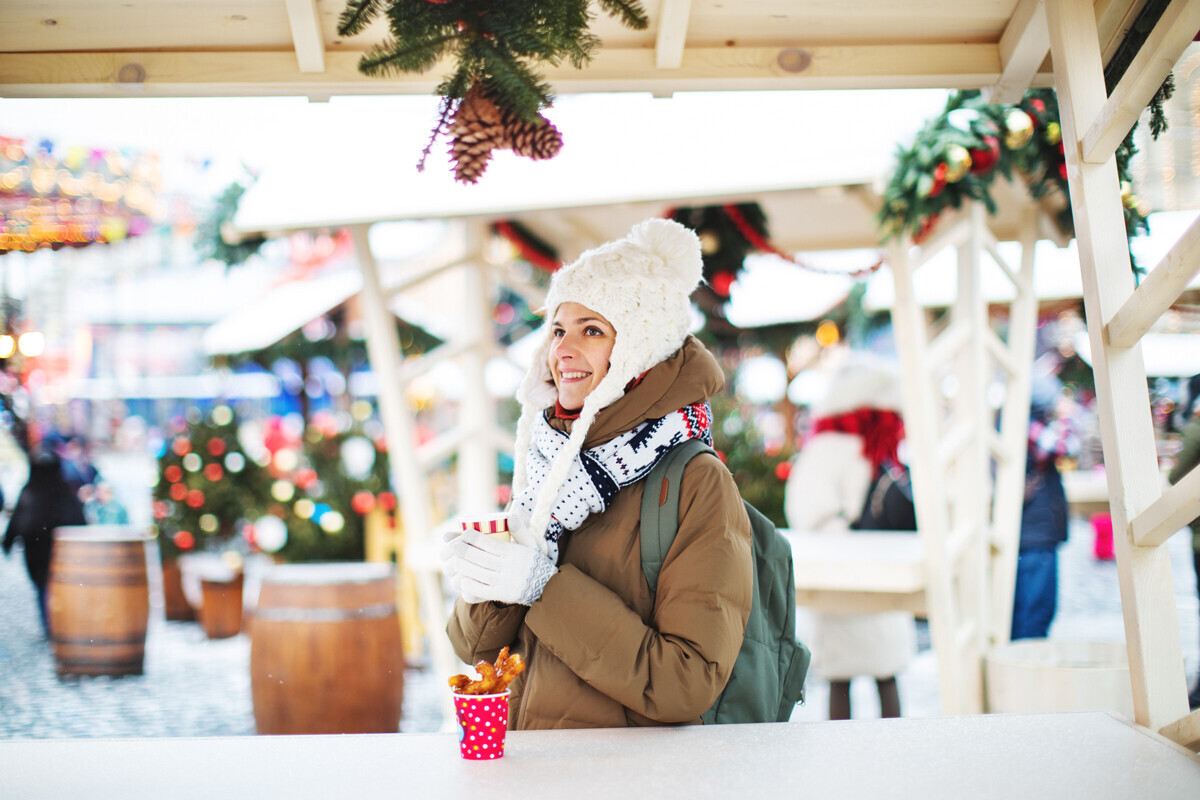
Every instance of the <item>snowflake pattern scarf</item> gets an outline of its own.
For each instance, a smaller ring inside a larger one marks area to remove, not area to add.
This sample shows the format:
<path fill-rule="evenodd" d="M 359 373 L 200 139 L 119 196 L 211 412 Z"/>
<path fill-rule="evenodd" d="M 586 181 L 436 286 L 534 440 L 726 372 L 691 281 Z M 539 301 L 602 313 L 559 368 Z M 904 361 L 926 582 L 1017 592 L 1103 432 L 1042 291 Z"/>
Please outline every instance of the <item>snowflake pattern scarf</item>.
<path fill-rule="evenodd" d="M 659 419 L 647 421 L 603 445 L 581 452 L 572 465 L 569 475 L 557 492 L 545 537 L 548 556 L 557 564 L 558 542 L 564 531 L 577 529 L 590 513 L 602 513 L 620 489 L 645 477 L 663 455 L 677 445 L 689 439 L 698 438 L 711 445 L 711 408 L 707 402 L 699 402 L 679 409 Z M 513 500 L 511 511 L 513 518 L 528 520 L 532 515 L 537 498 L 556 457 L 568 440 L 568 435 L 550 426 L 543 414 L 535 419 L 532 439 L 527 458 L 528 485 Z"/>

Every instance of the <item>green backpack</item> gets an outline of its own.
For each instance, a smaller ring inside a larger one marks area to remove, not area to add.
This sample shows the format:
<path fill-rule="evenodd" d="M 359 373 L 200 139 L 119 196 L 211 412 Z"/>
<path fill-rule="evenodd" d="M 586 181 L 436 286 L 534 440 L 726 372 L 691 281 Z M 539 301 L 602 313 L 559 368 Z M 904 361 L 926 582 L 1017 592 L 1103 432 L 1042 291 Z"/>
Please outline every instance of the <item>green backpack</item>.
<path fill-rule="evenodd" d="M 702 715 L 703 724 L 788 721 L 796 703 L 803 702 L 805 679 L 811 657 L 809 649 L 796 638 L 795 584 L 791 545 L 768 518 L 743 500 L 751 524 L 754 561 L 753 599 L 742 645 L 728 684 L 711 708 Z M 680 480 L 686 465 L 697 454 L 716 452 L 696 438 L 672 449 L 648 473 L 642 504 L 640 529 L 642 566 L 651 591 L 656 591 L 658 574 L 677 531 Z"/>

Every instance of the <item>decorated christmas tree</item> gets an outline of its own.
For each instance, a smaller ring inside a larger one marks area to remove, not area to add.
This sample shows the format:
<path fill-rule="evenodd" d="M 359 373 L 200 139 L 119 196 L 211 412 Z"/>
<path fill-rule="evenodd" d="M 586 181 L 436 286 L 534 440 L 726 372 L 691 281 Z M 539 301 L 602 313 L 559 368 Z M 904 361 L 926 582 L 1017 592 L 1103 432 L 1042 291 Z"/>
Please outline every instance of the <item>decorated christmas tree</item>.
<path fill-rule="evenodd" d="M 264 469 L 247 454 L 238 438 L 239 424 L 230 406 L 220 404 L 206 415 L 193 408 L 189 417 L 176 423 L 158 461 L 159 475 L 153 491 L 153 511 L 160 547 L 166 559 L 191 551 L 220 549 L 234 541 L 246 523 L 261 514 L 268 496 L 269 479 Z"/>
<path fill-rule="evenodd" d="M 364 516 L 375 508 L 392 511 L 397 503 L 390 489 L 387 452 L 381 427 L 370 433 L 350 415 L 318 412 L 299 437 L 268 438 L 271 480 L 265 514 L 254 522 L 252 533 L 253 545 L 288 561 L 360 560 L 364 558 Z"/>

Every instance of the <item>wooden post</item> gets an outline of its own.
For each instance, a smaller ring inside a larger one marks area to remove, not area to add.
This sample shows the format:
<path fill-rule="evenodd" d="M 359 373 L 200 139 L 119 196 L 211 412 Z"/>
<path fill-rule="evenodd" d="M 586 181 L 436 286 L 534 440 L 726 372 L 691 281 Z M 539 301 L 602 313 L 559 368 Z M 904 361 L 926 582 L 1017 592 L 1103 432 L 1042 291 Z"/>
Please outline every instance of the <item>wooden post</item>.
<path fill-rule="evenodd" d="M 1056 0 L 1046 4 L 1072 210 L 1080 258 L 1088 333 L 1091 346 L 1116 552 L 1136 722 L 1156 731 L 1187 713 L 1184 667 L 1168 552 L 1164 546 L 1138 547 L 1132 541 L 1131 520 L 1155 501 L 1161 490 L 1148 395 L 1146 374 L 1140 344 L 1120 349 L 1109 344 L 1103 330 L 1134 290 L 1115 160 L 1111 154 L 1099 164 L 1082 161 L 1081 140 L 1108 101 L 1092 0 Z"/>
<path fill-rule="evenodd" d="M 496 405 L 488 392 L 485 377 L 487 363 L 495 348 L 492 317 L 493 287 L 491 266 L 483 259 L 484 222 L 470 222 L 468 226 L 467 259 L 463 265 L 468 274 L 460 327 L 466 347 L 458 360 L 466 382 L 460 404 L 458 425 L 462 434 L 458 451 L 457 473 L 459 512 L 493 511 L 497 504 L 497 478 L 498 472 L 496 438 L 493 431 L 496 424 Z"/>
<path fill-rule="evenodd" d="M 1032 362 L 1035 350 L 1037 311 L 1037 299 L 1033 283 L 1037 234 L 1037 207 L 1031 204 L 1023 209 L 1020 224 L 1021 264 L 1013 282 L 1017 293 L 1009 311 L 1007 344 L 999 360 L 1007 376 L 1005 397 L 1001 412 L 991 538 L 991 595 L 989 640 L 993 645 L 1006 643 L 1010 639 L 1012 610 L 1024 493 L 1031 386 Z"/>

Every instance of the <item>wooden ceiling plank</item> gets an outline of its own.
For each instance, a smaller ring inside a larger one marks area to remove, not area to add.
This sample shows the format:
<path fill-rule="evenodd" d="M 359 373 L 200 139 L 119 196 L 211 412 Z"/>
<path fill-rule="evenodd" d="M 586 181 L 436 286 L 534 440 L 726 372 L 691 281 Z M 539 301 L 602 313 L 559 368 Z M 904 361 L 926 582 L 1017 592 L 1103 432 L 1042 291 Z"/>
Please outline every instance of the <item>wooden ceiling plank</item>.
<path fill-rule="evenodd" d="M 1003 66 L 999 81 L 984 90 L 985 98 L 991 103 L 1016 104 L 1031 85 L 1040 67 L 1049 53 L 1049 36 L 1046 24 L 1044 0 L 1020 0 L 999 42 L 1000 57 Z"/>
<path fill-rule="evenodd" d="M 691 10 L 691 0 L 663 0 L 658 20 L 659 24 L 657 33 L 655 66 L 659 69 L 677 69 L 681 67 L 686 40 L 688 22 Z"/>
<path fill-rule="evenodd" d="M 325 52 L 320 21 L 315 0 L 285 0 L 299 70 L 303 73 L 321 73 L 325 71 Z"/>
<path fill-rule="evenodd" d="M 674 71 L 655 70 L 653 53 L 645 48 L 604 48 L 584 71 L 565 65 L 545 70 L 545 78 L 561 93 L 628 91 L 666 91 L 799 89 L 946 88 L 976 89 L 995 82 L 1001 71 L 996 44 L 951 44 L 813 47 L 811 66 L 801 74 L 787 72 L 776 63 L 780 49 L 759 47 L 689 48 L 686 63 Z M 425 73 L 381 79 L 362 75 L 357 69 L 360 53 L 327 51 L 323 73 L 299 73 L 292 52 L 225 52 L 0 53 L 0 97 L 64 97 L 127 96 L 130 90 L 118 83 L 116 76 L 124 64 L 139 63 L 146 71 L 137 93 L 144 96 L 203 96 L 424 94 L 433 92 L 453 64 L 447 59 Z"/>
<path fill-rule="evenodd" d="M 1102 163 L 1110 157 L 1137 121 L 1140 115 L 1200 29 L 1200 3 L 1193 0 L 1174 0 L 1164 12 L 1081 141 L 1083 161 L 1090 163 Z"/>

